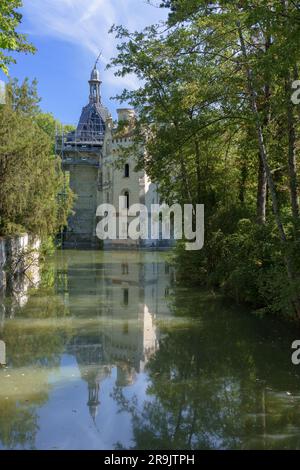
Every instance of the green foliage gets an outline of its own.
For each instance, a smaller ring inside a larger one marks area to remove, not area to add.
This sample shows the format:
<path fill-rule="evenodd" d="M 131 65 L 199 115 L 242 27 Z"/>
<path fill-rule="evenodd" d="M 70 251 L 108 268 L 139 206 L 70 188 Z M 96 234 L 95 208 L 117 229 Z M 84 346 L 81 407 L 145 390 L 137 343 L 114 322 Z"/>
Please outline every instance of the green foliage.
<path fill-rule="evenodd" d="M 27 52 L 31 53 L 35 52 L 35 48 L 27 42 L 26 36 L 16 31 L 21 22 L 22 16 L 19 10 L 22 6 L 22 0 L 1 0 L 0 5 L 0 68 L 4 73 L 8 74 L 8 65 L 15 62 L 14 58 L 5 52 Z"/>
<path fill-rule="evenodd" d="M 36 115 L 35 121 L 40 128 L 53 140 L 54 140 L 56 133 L 56 129 L 60 129 L 63 125 L 50 113 L 43 113 L 41 112 Z M 65 125 L 63 126 L 65 134 L 72 131 L 75 130 L 75 126 L 69 125 Z"/>
<path fill-rule="evenodd" d="M 282 256 L 282 245 L 277 236 L 274 221 L 264 225 L 259 225 L 249 219 L 236 218 L 235 223 L 232 216 L 235 209 L 232 208 L 228 213 L 229 222 L 220 229 L 219 213 L 215 218 L 214 226 L 209 228 L 213 230 L 208 234 L 204 249 L 194 253 L 186 253 L 183 244 L 177 246 L 175 260 L 178 271 L 178 280 L 196 285 L 208 286 L 213 289 L 220 289 L 223 294 L 239 303 L 247 303 L 254 308 L 256 312 L 260 314 L 273 313 L 293 319 L 293 305 L 292 300 L 295 292 L 299 291 L 300 283 L 298 278 L 292 284 L 287 282 L 286 268 Z M 299 270 L 299 255 L 294 252 L 295 248 L 291 237 L 288 249 L 296 265 L 294 269 Z M 231 223 L 232 223 L 230 232 L 227 231 Z M 223 211 L 220 217 L 226 217 Z"/>
<path fill-rule="evenodd" d="M 30 117 L 37 116 L 40 112 L 39 104 L 41 100 L 38 95 L 37 88 L 37 79 L 33 80 L 31 84 L 29 79 L 25 78 L 21 85 L 16 78 L 12 79 L 10 78 L 9 82 L 6 87 L 7 102 L 11 109 L 24 115 Z"/>
<path fill-rule="evenodd" d="M 69 190 L 63 199 L 58 196 L 64 192 L 64 179 L 59 158 L 54 155 L 53 148 L 53 142 L 42 128 L 37 124 L 39 113 L 36 83 L 31 84 L 26 80 L 19 88 L 16 81 L 11 82 L 9 89 L 11 100 L 4 106 L 0 107 L 0 235 L 7 235 L 27 232 L 38 235 L 43 238 L 55 235 L 60 228 L 66 224 L 68 215 L 72 202 L 72 195 Z"/>
<path fill-rule="evenodd" d="M 110 65 L 116 67 L 118 77 L 134 72 L 143 83 L 136 91 L 124 90 L 119 99 L 130 102 L 139 111 L 134 134 L 134 145 L 126 151 L 137 154 L 137 167 L 145 168 L 152 181 L 157 184 L 163 199 L 169 203 L 205 203 L 206 233 L 204 251 L 186 253 L 183 244 L 178 245 L 177 258 L 180 278 L 189 283 L 221 287 L 225 293 L 239 301 L 248 302 L 261 312 L 270 311 L 300 318 L 299 283 L 300 276 L 299 241 L 299 192 L 296 169 L 299 144 L 299 123 L 295 107 L 291 106 L 292 80 L 298 78 L 300 39 L 300 11 L 295 2 L 285 1 L 262 2 L 246 1 L 164 0 L 160 6 L 170 9 L 167 24 L 150 26 L 141 32 L 131 32 L 122 27 L 114 27 L 113 31 L 119 40 L 118 53 Z M 253 111 L 253 96 L 257 110 Z M 265 146 L 262 153 L 261 138 Z M 267 165 L 270 170 L 266 179 Z M 145 145 L 146 153 L 140 150 Z M 241 35 L 246 47 L 242 46 Z"/>

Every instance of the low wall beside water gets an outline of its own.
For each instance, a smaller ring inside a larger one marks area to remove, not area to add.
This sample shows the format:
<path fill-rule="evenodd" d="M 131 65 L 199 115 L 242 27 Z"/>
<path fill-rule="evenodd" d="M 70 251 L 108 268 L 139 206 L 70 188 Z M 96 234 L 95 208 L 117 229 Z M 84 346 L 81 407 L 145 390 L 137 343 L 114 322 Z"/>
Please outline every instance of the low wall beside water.
<path fill-rule="evenodd" d="M 18 236 L 4 237 L 0 237 L 0 290 L 5 289 L 8 280 L 8 276 L 12 275 L 16 276 L 23 273 L 27 264 L 38 260 L 40 245 L 40 240 L 37 238 L 26 234 Z"/>

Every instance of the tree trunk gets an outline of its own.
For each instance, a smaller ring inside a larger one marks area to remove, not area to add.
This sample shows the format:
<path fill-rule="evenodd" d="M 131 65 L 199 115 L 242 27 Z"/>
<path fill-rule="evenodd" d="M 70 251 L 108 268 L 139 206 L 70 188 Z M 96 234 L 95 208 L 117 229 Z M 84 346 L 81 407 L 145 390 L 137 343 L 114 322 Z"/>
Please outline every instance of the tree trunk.
<path fill-rule="evenodd" d="M 267 177 L 261 154 L 259 153 L 258 181 L 257 196 L 257 223 L 261 225 L 266 224 L 267 195 L 268 191 Z M 263 127 L 268 127 L 270 120 L 270 86 L 267 82 L 264 88 L 264 97 L 263 108 L 264 114 L 263 123 Z M 271 38 L 268 33 L 265 42 L 265 52 L 267 53 L 271 45 Z"/>
<path fill-rule="evenodd" d="M 239 200 L 242 205 L 245 203 L 246 187 L 247 178 L 248 174 L 246 162 L 243 162 L 243 164 L 240 171 L 240 175 L 239 194 Z"/>
<path fill-rule="evenodd" d="M 189 203 L 194 205 L 194 201 L 191 193 L 189 187 L 187 172 L 184 160 L 182 156 L 180 154 L 180 164 L 182 175 L 182 179 L 183 189 L 185 193 L 188 197 L 188 201 Z"/>
<path fill-rule="evenodd" d="M 196 201 L 200 204 L 202 202 L 201 199 L 202 195 L 201 178 L 201 167 L 200 148 L 198 139 L 196 139 L 195 142 L 195 147 L 196 165 L 197 185 L 197 195 L 198 201 Z"/>
<path fill-rule="evenodd" d="M 299 207 L 298 193 L 297 170 L 296 140 L 296 135 L 294 117 L 294 108 L 291 99 L 292 82 L 291 75 L 288 69 L 285 81 L 285 93 L 287 113 L 288 137 L 288 158 L 289 178 L 290 194 L 292 213 L 293 214 L 295 230 L 296 234 L 298 229 Z M 282 0 L 282 6 L 285 13 L 288 14 L 288 10 L 289 4 L 286 0 Z M 295 65 L 294 69 L 294 73 L 297 73 L 297 68 Z"/>
<path fill-rule="evenodd" d="M 296 140 L 296 134 L 295 129 L 293 108 L 293 104 L 291 100 L 291 83 L 290 74 L 288 74 L 288 77 L 285 82 L 286 96 L 287 115 L 288 135 L 288 157 L 289 179 L 290 193 L 292 213 L 294 218 L 296 222 L 299 217 L 299 206 L 298 193 L 297 170 Z"/>
<path fill-rule="evenodd" d="M 253 78 L 252 71 L 247 62 L 248 57 L 240 21 L 237 24 L 243 58 L 244 58 L 247 77 L 249 98 L 251 108 L 255 118 L 255 122 L 260 153 L 264 168 L 266 173 L 267 181 L 270 191 L 273 211 L 279 235 L 283 245 L 284 256 L 284 260 L 289 280 L 292 284 L 295 279 L 290 258 L 286 253 L 288 244 L 286 235 L 281 218 L 275 187 L 271 171 L 269 165 L 267 152 L 265 146 L 263 133 L 256 99 L 256 95 L 253 83 Z M 296 314 L 300 320 L 300 300 L 297 294 L 296 294 L 292 301 Z"/>
<path fill-rule="evenodd" d="M 257 223 L 261 225 L 262 225 L 266 223 L 266 216 L 267 194 L 267 177 L 263 162 L 263 161 L 260 154 L 259 155 L 259 161 L 258 178 L 257 201 Z"/>
<path fill-rule="evenodd" d="M 286 235 L 284 229 L 282 222 L 276 193 L 272 175 L 269 165 L 268 160 L 267 154 L 265 146 L 263 133 L 257 106 L 256 95 L 253 84 L 252 70 L 250 68 L 247 63 L 247 53 L 244 39 L 240 23 L 238 23 L 238 29 L 243 56 L 245 61 L 245 65 L 247 74 L 248 89 L 251 108 L 255 118 L 255 122 L 260 154 L 264 169 L 266 173 L 267 180 L 270 190 L 272 201 L 272 205 L 275 218 L 280 237 L 283 242 L 287 241 Z"/>

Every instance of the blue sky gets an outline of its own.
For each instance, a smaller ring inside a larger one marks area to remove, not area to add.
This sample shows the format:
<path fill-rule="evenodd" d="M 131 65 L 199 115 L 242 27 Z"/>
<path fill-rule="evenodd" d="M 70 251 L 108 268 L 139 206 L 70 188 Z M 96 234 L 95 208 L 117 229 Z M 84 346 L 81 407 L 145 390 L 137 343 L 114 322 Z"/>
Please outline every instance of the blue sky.
<path fill-rule="evenodd" d="M 88 81 L 90 72 L 99 51 L 103 51 L 99 66 L 102 78 L 102 94 L 103 102 L 114 113 L 119 104 L 109 99 L 125 88 L 136 88 L 138 83 L 135 77 L 115 78 L 112 70 L 106 71 L 105 68 L 110 58 L 114 56 L 116 44 L 114 37 L 108 32 L 112 24 L 121 24 L 132 30 L 139 30 L 149 24 L 155 23 L 165 18 L 168 12 L 147 4 L 146 0 L 23 0 L 23 20 L 20 30 L 28 35 L 31 42 L 37 47 L 38 51 L 35 55 L 17 54 L 17 64 L 10 67 L 10 75 L 22 80 L 26 77 L 37 78 L 39 93 L 42 98 L 41 106 L 44 111 L 51 112 L 64 123 L 76 124 L 83 106 L 88 102 Z"/>

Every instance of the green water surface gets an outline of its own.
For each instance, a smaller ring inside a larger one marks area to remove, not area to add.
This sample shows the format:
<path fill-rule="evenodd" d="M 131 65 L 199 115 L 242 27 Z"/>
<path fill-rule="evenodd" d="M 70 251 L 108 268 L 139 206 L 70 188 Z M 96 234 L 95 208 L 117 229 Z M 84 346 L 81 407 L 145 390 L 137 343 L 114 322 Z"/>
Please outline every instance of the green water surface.
<path fill-rule="evenodd" d="M 300 448 L 300 367 L 291 363 L 291 342 L 300 337 L 300 332 L 294 327 L 288 327 L 268 318 L 262 319 L 207 292 L 175 285 L 175 275 L 167 260 L 168 254 L 151 252 L 119 252 L 59 251 L 49 259 L 38 289 L 17 288 L 0 301 L 0 358 L 7 366 L 0 368 L 0 449 L 271 449 Z"/>

